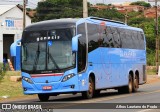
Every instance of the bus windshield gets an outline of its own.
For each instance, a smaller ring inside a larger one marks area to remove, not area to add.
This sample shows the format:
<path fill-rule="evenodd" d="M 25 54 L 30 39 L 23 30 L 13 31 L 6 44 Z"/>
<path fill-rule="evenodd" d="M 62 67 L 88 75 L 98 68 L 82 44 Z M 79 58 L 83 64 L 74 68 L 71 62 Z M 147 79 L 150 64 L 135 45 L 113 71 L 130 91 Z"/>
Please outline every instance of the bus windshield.
<path fill-rule="evenodd" d="M 22 42 L 22 71 L 24 71 L 30 73 L 37 73 L 64 72 L 64 70 L 74 67 L 75 63 L 75 57 L 73 53 L 72 52 L 72 41 L 71 41 L 74 34 L 73 31 L 73 29 L 59 29 L 47 31 L 28 31 L 24 32 Z"/>

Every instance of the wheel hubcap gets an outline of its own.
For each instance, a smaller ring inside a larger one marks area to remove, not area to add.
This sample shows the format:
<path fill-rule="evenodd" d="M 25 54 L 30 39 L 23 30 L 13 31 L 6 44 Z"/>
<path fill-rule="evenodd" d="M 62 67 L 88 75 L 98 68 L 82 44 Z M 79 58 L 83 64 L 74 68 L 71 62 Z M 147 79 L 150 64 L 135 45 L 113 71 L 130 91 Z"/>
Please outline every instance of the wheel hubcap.
<path fill-rule="evenodd" d="M 89 83 L 89 94 L 92 94 L 93 90 L 92 83 Z"/>
<path fill-rule="evenodd" d="M 134 83 L 136 89 L 137 87 L 138 89 L 138 81 L 136 77 L 135 79 L 135 83 L 134 81 L 135 85 Z"/>
<path fill-rule="evenodd" d="M 129 83 L 129 92 L 132 92 L 132 82 L 130 78 Z"/>

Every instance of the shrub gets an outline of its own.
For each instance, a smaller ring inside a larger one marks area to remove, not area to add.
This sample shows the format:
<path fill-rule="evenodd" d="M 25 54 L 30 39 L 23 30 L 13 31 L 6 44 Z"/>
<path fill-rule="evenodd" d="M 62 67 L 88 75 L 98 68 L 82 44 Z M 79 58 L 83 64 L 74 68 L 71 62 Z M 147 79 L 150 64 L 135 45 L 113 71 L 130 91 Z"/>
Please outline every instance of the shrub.
<path fill-rule="evenodd" d="M 4 68 L 3 63 L 0 63 L 0 83 L 1 81 L 4 77 L 6 72 L 6 68 Z M 7 66 L 6 65 L 6 67 L 7 67 Z"/>

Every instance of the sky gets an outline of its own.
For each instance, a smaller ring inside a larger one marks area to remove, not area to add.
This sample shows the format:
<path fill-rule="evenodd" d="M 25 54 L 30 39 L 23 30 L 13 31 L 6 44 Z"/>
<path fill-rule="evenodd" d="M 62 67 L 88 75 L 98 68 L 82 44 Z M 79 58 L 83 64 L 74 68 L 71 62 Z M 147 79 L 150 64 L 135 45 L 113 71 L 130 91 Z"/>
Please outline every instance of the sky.
<path fill-rule="evenodd" d="M 23 0 L 0 0 L 0 4 L 23 4 Z M 36 8 L 38 1 L 41 1 L 39 0 L 28 0 L 28 7 L 32 8 Z"/>
<path fill-rule="evenodd" d="M 92 3 L 91 4 L 101 3 L 108 4 L 117 3 L 130 2 L 134 2 L 139 0 L 88 0 L 88 2 Z M 23 4 L 23 0 L 0 0 L 0 4 Z M 41 1 L 39 0 L 28 0 L 28 7 L 32 8 L 36 8 L 38 1 Z M 147 2 L 149 0 L 143 0 Z M 152 4 L 154 4 L 153 2 Z"/>

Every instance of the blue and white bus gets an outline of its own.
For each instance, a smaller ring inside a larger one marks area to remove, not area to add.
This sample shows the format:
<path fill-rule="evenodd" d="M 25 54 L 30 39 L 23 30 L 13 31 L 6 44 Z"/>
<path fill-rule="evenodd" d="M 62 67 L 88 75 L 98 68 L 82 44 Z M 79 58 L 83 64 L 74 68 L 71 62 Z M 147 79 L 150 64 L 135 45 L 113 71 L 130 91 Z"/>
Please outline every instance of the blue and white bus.
<path fill-rule="evenodd" d="M 146 65 L 146 42 L 143 30 L 139 28 L 131 27 L 121 22 L 95 17 L 87 17 L 89 18 L 75 19 L 64 19 L 50 20 L 36 23 L 29 26 L 24 29 L 21 42 L 21 60 L 22 82 L 24 94 L 38 94 L 40 101 L 47 101 L 49 98 L 49 96 L 55 96 L 60 94 L 73 93 L 71 94 L 82 93 L 83 97 L 87 98 L 91 98 L 100 94 L 100 91 L 106 89 L 117 89 L 119 93 L 126 92 L 131 93 L 136 92 L 140 85 L 146 83 L 146 75 L 145 71 Z"/>

